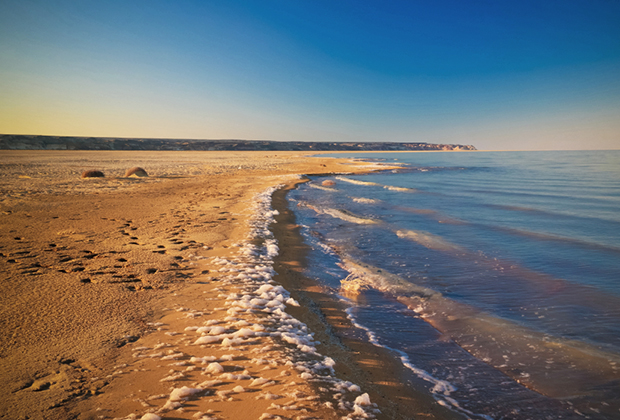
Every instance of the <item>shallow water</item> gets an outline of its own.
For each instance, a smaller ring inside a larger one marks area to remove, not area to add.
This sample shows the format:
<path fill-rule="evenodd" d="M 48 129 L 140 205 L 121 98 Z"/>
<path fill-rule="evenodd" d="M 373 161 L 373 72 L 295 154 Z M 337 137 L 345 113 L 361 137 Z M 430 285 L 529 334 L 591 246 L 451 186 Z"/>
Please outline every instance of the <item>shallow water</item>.
<path fill-rule="evenodd" d="M 405 164 L 401 170 L 357 176 L 334 176 L 332 189 L 320 186 L 324 178 L 315 178 L 288 195 L 308 243 L 312 246 L 308 274 L 330 287 L 351 305 L 350 314 L 380 345 L 389 347 L 406 362 L 403 368 L 427 378 L 430 391 L 439 402 L 471 416 L 482 415 L 492 418 L 620 418 L 620 151 L 590 152 L 507 152 L 360 154 L 364 159 Z M 447 389 L 436 386 L 443 382 L 451 384 Z"/>

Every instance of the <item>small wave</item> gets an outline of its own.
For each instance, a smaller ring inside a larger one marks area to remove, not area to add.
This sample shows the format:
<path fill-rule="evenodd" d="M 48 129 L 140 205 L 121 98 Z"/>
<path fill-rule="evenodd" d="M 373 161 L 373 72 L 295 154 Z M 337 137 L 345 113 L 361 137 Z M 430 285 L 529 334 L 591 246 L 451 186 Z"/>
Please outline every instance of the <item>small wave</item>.
<path fill-rule="evenodd" d="M 417 192 L 417 190 L 413 188 L 385 185 L 373 182 L 363 181 L 348 178 L 341 176 L 334 177 L 341 181 L 357 185 L 370 186 L 378 186 L 391 191 L 404 192 Z"/>
<path fill-rule="evenodd" d="M 568 398 L 580 395 L 587 395 L 596 387 L 604 387 L 620 379 L 620 372 L 614 368 L 620 361 L 620 357 L 583 342 L 554 337 L 482 311 L 476 308 L 442 296 L 436 296 L 423 300 L 414 296 L 408 297 L 398 296 L 398 300 L 405 304 L 419 316 L 438 330 L 447 335 L 456 343 L 478 359 L 501 371 L 519 383 L 544 395 L 554 398 Z"/>
<path fill-rule="evenodd" d="M 416 214 L 429 215 L 433 215 L 438 214 L 438 211 L 430 209 L 422 209 L 409 207 L 401 206 L 395 206 L 394 208 L 397 210 Z"/>
<path fill-rule="evenodd" d="M 385 185 L 384 184 L 383 188 L 391 191 L 406 192 L 416 192 L 417 190 L 413 188 L 402 187 Z"/>
<path fill-rule="evenodd" d="M 505 205 L 489 205 L 489 207 L 492 207 L 500 209 L 515 211 L 533 213 L 547 213 L 543 211 L 538 209 L 526 207 L 519 206 Z"/>
<path fill-rule="evenodd" d="M 369 265 L 345 257 L 342 261 L 342 267 L 350 272 L 349 276 L 341 281 L 342 285 L 341 291 L 346 296 L 357 295 L 360 291 L 372 288 L 399 296 L 404 293 L 408 295 L 415 295 L 419 298 L 429 298 L 442 295 L 438 292 L 410 283 L 399 277 Z M 410 358 L 405 352 L 385 345 L 380 342 L 375 332 L 358 322 L 354 315 L 351 307 L 346 310 L 347 316 L 354 326 L 366 332 L 369 340 L 373 345 L 390 350 L 398 354 L 402 364 L 420 378 L 432 385 L 430 392 L 438 403 L 456 412 L 489 420 L 493 419 L 489 416 L 473 412 L 462 407 L 450 394 L 458 389 L 449 381 L 440 379 L 413 364 Z"/>
<path fill-rule="evenodd" d="M 439 403 L 455 411 L 472 415 L 477 415 L 474 413 L 461 407 L 457 401 L 449 397 L 451 393 L 455 391 L 456 387 L 451 383 L 447 381 L 439 379 L 430 374 L 424 370 L 417 367 L 412 363 L 410 357 L 402 351 L 385 345 L 381 343 L 374 332 L 357 321 L 353 314 L 352 306 L 345 311 L 349 320 L 357 328 L 365 331 L 370 342 L 377 347 L 383 348 L 395 352 L 399 357 L 402 364 L 420 378 L 428 382 L 432 385 L 430 391 Z M 490 416 L 479 415 L 485 419 L 492 420 Z"/>
<path fill-rule="evenodd" d="M 433 219 L 439 223 L 446 224 L 459 225 L 463 225 L 468 224 L 467 222 L 447 216 L 435 210 L 427 209 L 422 209 L 403 206 L 394 206 L 394 209 L 400 211 L 416 214 L 427 216 Z"/>
<path fill-rule="evenodd" d="M 374 186 L 378 186 L 381 185 L 373 182 L 361 181 L 341 176 L 334 177 L 341 181 L 357 185 Z"/>
<path fill-rule="evenodd" d="M 411 283 L 400 277 L 392 274 L 373 266 L 355 260 L 350 257 L 341 255 L 341 262 L 339 266 L 351 274 L 341 281 L 341 291 L 350 296 L 357 296 L 362 290 L 375 289 L 384 292 L 400 296 L 415 296 L 425 298 L 442 294 L 434 290 Z"/>
<path fill-rule="evenodd" d="M 329 191 L 333 192 L 337 191 L 336 189 L 328 187 L 323 186 L 318 184 L 310 183 L 307 185 L 312 188 L 321 190 L 325 191 Z"/>
<path fill-rule="evenodd" d="M 558 242 L 563 243 L 572 244 L 584 248 L 588 248 L 606 252 L 620 253 L 620 248 L 603 244 L 580 239 L 566 237 L 547 233 L 529 231 L 527 230 L 507 227 L 480 225 L 497 231 L 505 232 L 512 235 L 524 237 L 542 241 Z"/>
<path fill-rule="evenodd" d="M 353 223 L 360 224 L 376 224 L 379 222 L 376 220 L 362 217 L 354 214 L 346 210 L 343 210 L 327 208 L 322 210 L 322 213 L 327 214 L 333 217 Z"/>
<path fill-rule="evenodd" d="M 409 239 L 429 249 L 453 252 L 464 252 L 463 248 L 440 237 L 427 232 L 410 230 L 397 230 L 395 232 L 398 237 Z"/>
<path fill-rule="evenodd" d="M 375 204 L 381 201 L 377 199 L 364 198 L 362 197 L 350 197 L 352 201 L 359 203 L 370 204 Z"/>

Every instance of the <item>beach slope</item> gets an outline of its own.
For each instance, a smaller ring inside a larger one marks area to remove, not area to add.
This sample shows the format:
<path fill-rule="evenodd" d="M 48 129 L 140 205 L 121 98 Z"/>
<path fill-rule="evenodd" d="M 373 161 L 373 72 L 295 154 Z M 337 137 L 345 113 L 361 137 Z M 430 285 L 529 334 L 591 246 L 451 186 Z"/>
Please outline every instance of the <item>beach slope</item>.
<path fill-rule="evenodd" d="M 293 188 L 303 174 L 361 172 L 373 169 L 344 160 L 305 157 L 297 153 L 278 152 L 8 151 L 0 162 L 0 263 L 2 267 L 0 319 L 0 369 L 2 373 L 0 413 L 1 418 L 220 418 L 336 418 L 345 417 L 408 418 L 406 413 L 423 411 L 426 418 L 443 418 L 451 415 L 395 378 L 376 361 L 386 359 L 361 338 L 340 339 L 336 323 L 351 331 L 340 308 L 301 275 L 304 249 L 281 192 L 274 200 L 281 211 L 272 212 L 271 195 L 284 185 Z M 105 177 L 80 178 L 85 170 L 101 171 Z M 141 176 L 125 176 L 128 168 L 142 167 Z M 268 226 L 279 226 L 275 238 Z"/>

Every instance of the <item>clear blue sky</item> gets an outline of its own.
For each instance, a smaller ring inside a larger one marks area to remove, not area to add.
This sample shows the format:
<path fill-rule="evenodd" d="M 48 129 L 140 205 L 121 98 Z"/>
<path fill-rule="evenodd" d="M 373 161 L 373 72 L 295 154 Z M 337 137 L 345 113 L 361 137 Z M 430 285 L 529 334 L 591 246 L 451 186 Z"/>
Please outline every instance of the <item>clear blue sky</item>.
<path fill-rule="evenodd" d="M 473 144 L 480 149 L 620 149 L 620 0 L 505 1 L 501 0 L 407 1 L 295 1 L 192 1 L 186 0 L 92 1 L 1 0 L 0 5 L 0 133 L 90 136 L 355 141 L 414 141 Z"/>

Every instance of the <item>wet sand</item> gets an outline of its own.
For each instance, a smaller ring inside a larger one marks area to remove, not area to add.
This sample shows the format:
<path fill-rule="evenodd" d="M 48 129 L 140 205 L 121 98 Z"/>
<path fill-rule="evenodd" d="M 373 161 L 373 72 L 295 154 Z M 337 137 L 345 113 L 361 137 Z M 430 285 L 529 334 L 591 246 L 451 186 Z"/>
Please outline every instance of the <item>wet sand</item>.
<path fill-rule="evenodd" d="M 340 305 L 302 273 L 305 251 L 291 212 L 286 208 L 285 189 L 275 191 L 272 205 L 281 212 L 272 228 L 281 250 L 274 262 L 275 282 L 282 285 L 300 305 L 286 304 L 286 313 L 306 324 L 315 337 L 317 356 L 305 354 L 296 346 L 265 332 L 278 326 L 257 307 L 233 318 L 230 310 L 250 286 L 237 282 L 221 268 L 244 264 L 242 255 L 256 212 L 256 195 L 282 183 L 291 188 L 300 180 L 299 174 L 366 171 L 370 168 L 331 158 L 308 158 L 298 153 L 230 152 L 109 152 L 3 151 L 0 160 L 0 264 L 2 268 L 0 319 L 0 418 L 148 418 L 148 414 L 162 418 L 244 419 L 249 418 L 356 418 L 355 407 L 359 405 L 367 416 L 379 418 L 457 418 L 417 390 L 417 384 L 402 376 L 395 357 L 367 343 L 363 334 L 352 327 Z M 332 358 L 334 371 L 322 379 L 298 368 Z M 220 341 L 228 333 L 228 345 L 221 341 L 195 345 L 200 337 L 214 335 L 218 324 L 221 328 Z M 145 169 L 149 177 L 124 177 L 126 169 L 138 166 Z M 90 169 L 103 171 L 106 177 L 82 179 L 79 174 Z M 357 400 L 367 393 L 371 402 Z M 196 332 L 210 327 L 212 332 Z"/>

